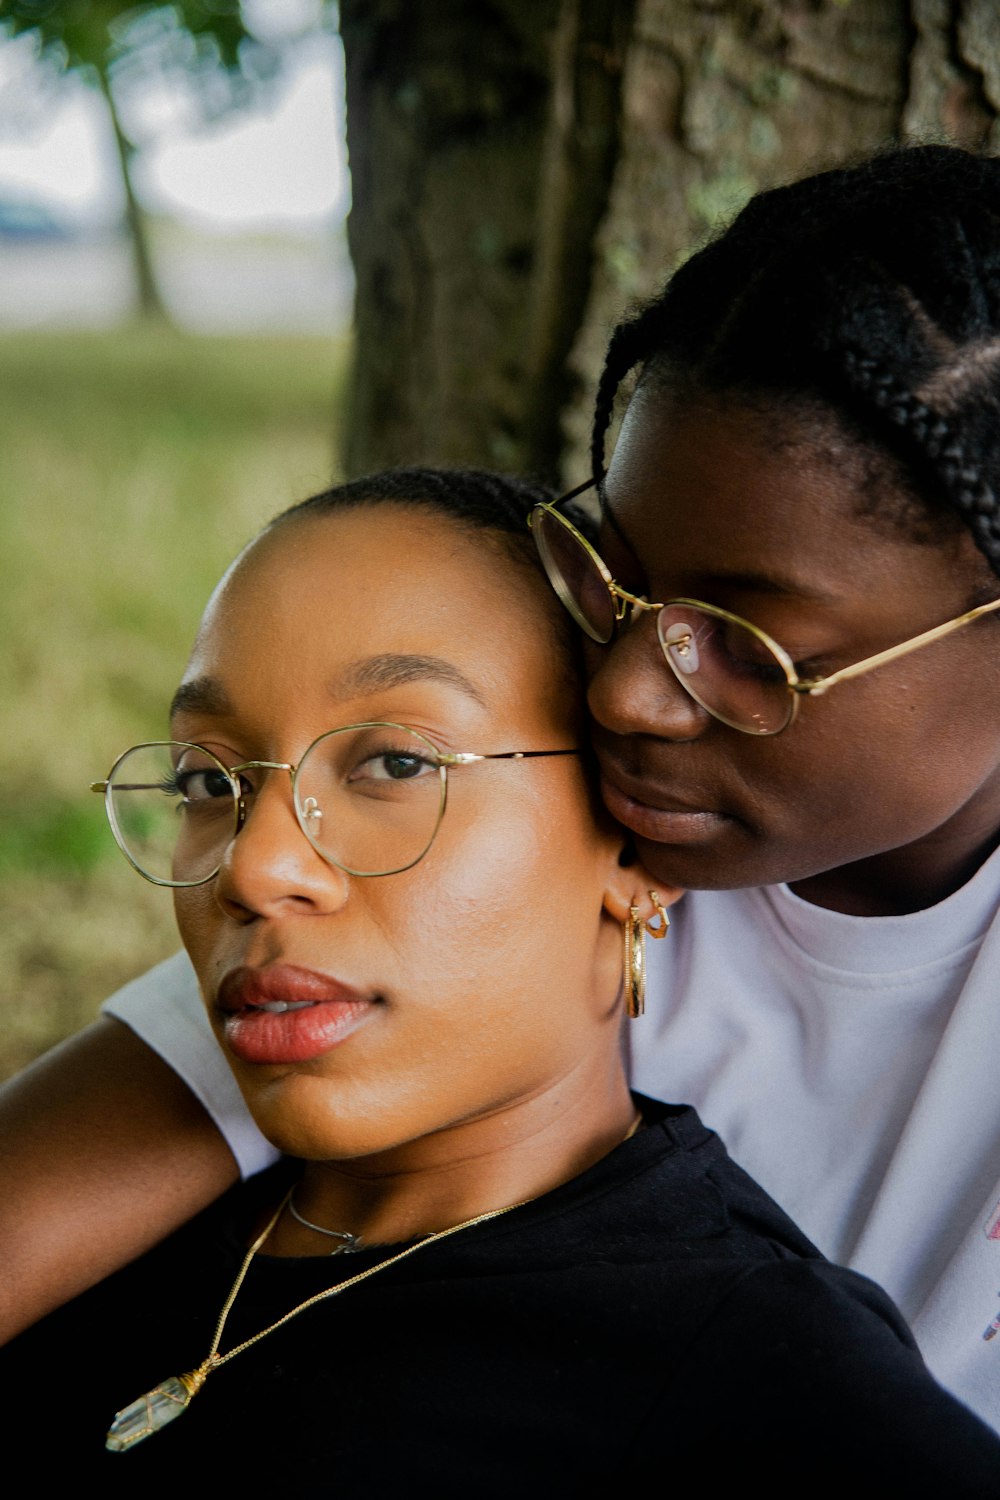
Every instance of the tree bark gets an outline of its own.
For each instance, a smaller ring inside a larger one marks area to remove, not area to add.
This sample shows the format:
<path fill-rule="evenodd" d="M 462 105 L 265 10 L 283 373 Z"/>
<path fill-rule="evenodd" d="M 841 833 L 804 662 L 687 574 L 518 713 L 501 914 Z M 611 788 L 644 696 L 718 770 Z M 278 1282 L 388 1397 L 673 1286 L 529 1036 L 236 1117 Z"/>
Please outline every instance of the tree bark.
<path fill-rule="evenodd" d="M 348 233 L 357 276 L 356 355 L 344 455 L 348 473 L 405 462 L 478 463 L 570 482 L 585 472 L 590 402 L 610 328 L 629 306 L 653 293 L 681 259 L 731 217 L 753 192 L 897 141 L 936 139 L 1000 150 L 1000 9 L 992 0 L 423 0 L 341 0 L 341 22 L 347 60 L 348 139 L 354 198 Z"/>
<path fill-rule="evenodd" d="M 348 146 L 354 199 L 347 231 L 357 279 L 356 328 L 357 353 L 343 451 L 348 473 L 405 462 L 476 463 L 555 476 L 559 414 L 573 393 L 570 353 L 588 296 L 593 236 L 603 217 L 617 159 L 621 77 L 634 4 L 580 0 L 341 0 L 341 26 L 347 62 Z"/>

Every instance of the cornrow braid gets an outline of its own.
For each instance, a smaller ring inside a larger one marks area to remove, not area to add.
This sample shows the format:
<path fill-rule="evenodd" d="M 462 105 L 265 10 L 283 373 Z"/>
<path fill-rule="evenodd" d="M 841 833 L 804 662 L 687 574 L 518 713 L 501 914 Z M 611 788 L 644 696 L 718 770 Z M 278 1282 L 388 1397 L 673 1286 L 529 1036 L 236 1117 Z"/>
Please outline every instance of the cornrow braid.
<path fill-rule="evenodd" d="M 910 499 L 930 519 L 950 514 L 968 530 L 993 569 L 1000 576 L 1000 160 L 952 147 L 916 146 L 878 153 L 861 162 L 757 195 L 717 239 L 687 260 L 655 300 L 623 321 L 612 335 L 598 387 L 592 433 L 592 464 L 600 476 L 617 391 L 629 371 L 639 368 L 639 385 L 656 380 L 683 397 L 730 395 L 814 416 L 818 407 L 837 420 L 852 440 L 891 459 Z"/>
<path fill-rule="evenodd" d="M 914 446 L 938 477 L 941 488 L 971 532 L 977 544 L 995 571 L 1000 575 L 1000 509 L 994 489 L 984 473 L 984 465 L 967 456 L 961 435 L 941 412 L 933 410 L 917 395 L 902 386 L 891 372 L 861 352 L 848 349 L 844 353 L 843 368 L 848 382 L 886 416 Z"/>

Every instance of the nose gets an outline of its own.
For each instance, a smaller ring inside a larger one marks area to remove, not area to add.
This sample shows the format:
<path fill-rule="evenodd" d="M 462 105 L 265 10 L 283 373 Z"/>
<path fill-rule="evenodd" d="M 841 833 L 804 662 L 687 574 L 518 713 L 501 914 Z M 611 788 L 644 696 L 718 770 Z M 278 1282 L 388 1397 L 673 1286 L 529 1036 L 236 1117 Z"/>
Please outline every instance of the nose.
<path fill-rule="evenodd" d="M 349 877 L 318 854 L 303 834 L 295 815 L 289 776 L 282 770 L 270 770 L 248 802 L 245 819 L 239 832 L 231 839 L 213 884 L 216 902 L 225 913 L 243 925 L 259 917 L 277 918 L 298 915 L 326 915 L 337 911 L 346 903 Z"/>
<path fill-rule="evenodd" d="M 593 719 L 604 729 L 618 736 L 642 734 L 677 742 L 696 740 L 712 724 L 711 716 L 681 686 L 663 655 L 656 632 L 656 613 L 645 611 L 621 631 L 611 646 L 586 645 L 585 653 L 589 678 L 588 703 Z"/>

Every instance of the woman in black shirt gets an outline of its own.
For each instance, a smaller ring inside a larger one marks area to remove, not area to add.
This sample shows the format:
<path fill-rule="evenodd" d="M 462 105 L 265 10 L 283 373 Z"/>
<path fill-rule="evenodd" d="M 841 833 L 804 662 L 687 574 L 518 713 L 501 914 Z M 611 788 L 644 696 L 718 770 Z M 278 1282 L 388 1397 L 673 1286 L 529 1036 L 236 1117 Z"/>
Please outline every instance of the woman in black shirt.
<path fill-rule="evenodd" d="M 642 933 L 664 934 L 670 893 L 654 889 L 596 803 L 581 734 L 579 686 L 565 619 L 536 566 L 524 522 L 537 494 L 491 475 L 399 471 L 332 490 L 285 513 L 241 554 L 210 600 L 173 705 L 170 742 L 128 751 L 102 784 L 118 842 L 140 873 L 170 889 L 213 1027 L 258 1124 L 286 1155 L 280 1166 L 238 1188 L 160 1247 L 6 1345 L 0 1357 L 6 1419 L 40 1476 L 91 1480 L 107 1495 L 183 1483 L 267 1483 L 291 1493 L 576 1494 L 613 1483 L 766 1480 L 779 1492 L 864 1481 L 911 1494 L 983 1495 L 1000 1467 L 998 1438 L 932 1380 L 894 1306 L 867 1280 L 828 1265 L 687 1108 L 657 1106 L 629 1094 L 621 1051 L 622 1014 L 642 1007 Z"/>

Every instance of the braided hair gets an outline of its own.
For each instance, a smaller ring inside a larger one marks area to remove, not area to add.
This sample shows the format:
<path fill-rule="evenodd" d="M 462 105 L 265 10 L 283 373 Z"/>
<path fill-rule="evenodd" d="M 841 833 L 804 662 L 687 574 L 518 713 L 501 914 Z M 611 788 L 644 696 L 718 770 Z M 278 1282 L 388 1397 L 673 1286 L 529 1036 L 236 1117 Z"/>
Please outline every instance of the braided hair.
<path fill-rule="evenodd" d="M 679 268 L 660 295 L 614 329 L 596 397 L 591 449 L 595 476 L 603 475 L 605 442 L 617 390 L 631 370 L 686 397 L 726 395 L 829 416 L 872 453 L 887 457 L 921 507 L 967 527 L 995 573 L 1000 574 L 1000 161 L 953 147 L 930 145 L 886 150 L 858 163 L 756 195 L 723 233 Z"/>

